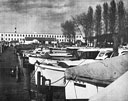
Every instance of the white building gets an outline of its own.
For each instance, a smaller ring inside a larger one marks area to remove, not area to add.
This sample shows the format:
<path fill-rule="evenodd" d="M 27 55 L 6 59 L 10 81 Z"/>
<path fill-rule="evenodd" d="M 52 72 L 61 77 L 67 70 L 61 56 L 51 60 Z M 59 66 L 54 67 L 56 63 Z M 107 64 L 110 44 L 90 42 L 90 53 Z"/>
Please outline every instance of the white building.
<path fill-rule="evenodd" d="M 7 42 L 16 41 L 23 42 L 23 39 L 24 41 L 26 37 L 39 38 L 55 38 L 59 43 L 62 42 L 68 42 L 69 41 L 68 36 L 64 36 L 64 35 L 56 33 L 21 33 L 7 32 L 1 32 L 0 35 L 0 41 L 9 41 Z M 84 42 L 84 39 L 82 35 L 78 35 L 74 36 L 76 37 L 75 41 L 80 40 L 83 42 Z M 71 41 L 73 42 L 74 40 L 72 37 Z"/>

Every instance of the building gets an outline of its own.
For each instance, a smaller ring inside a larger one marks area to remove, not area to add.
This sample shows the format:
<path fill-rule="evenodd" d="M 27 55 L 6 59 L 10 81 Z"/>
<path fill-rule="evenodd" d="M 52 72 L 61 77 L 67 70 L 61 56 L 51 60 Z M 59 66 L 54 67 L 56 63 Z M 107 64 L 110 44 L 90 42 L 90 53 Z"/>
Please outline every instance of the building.
<path fill-rule="evenodd" d="M 68 42 L 69 40 L 68 36 L 65 36 L 61 34 L 55 33 L 23 33 L 9 32 L 4 32 L 0 33 L 0 41 L 5 41 L 9 42 L 13 41 L 17 41 L 21 43 L 22 41 L 22 43 L 26 41 L 23 40 L 26 40 L 24 39 L 28 37 L 31 38 L 49 38 L 47 39 L 51 38 L 52 40 L 52 38 L 56 39 L 59 43 L 64 42 Z M 83 42 L 84 42 L 84 40 L 83 36 L 78 34 L 78 35 L 75 36 L 76 40 L 75 38 L 75 41 L 80 40 Z M 74 42 L 73 36 L 71 39 L 72 42 Z"/>

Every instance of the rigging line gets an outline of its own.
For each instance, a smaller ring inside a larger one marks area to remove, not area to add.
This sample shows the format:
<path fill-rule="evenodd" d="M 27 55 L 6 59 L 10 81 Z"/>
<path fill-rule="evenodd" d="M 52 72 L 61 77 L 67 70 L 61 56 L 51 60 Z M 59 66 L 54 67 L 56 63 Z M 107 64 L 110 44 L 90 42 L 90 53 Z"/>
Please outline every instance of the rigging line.
<path fill-rule="evenodd" d="M 74 86 L 75 94 L 77 100 L 77 95 L 75 85 Z M 73 83 L 74 83 L 74 82 L 73 81 Z"/>
<path fill-rule="evenodd" d="M 68 84 L 70 80 L 69 79 L 65 86 L 65 88 Z"/>
<path fill-rule="evenodd" d="M 38 65 L 32 76 L 31 75 L 31 80 L 33 78 L 36 72 L 39 67 Z M 36 63 L 35 61 L 35 63 L 34 66 Z M 44 61 L 43 60 L 43 62 L 44 62 Z"/>
<path fill-rule="evenodd" d="M 84 62 L 86 60 L 82 61 L 82 62 L 78 64 L 78 66 Z"/>
<path fill-rule="evenodd" d="M 38 65 L 32 76 L 31 75 L 31 80 L 33 78 L 36 72 L 39 67 Z M 36 63 L 35 61 L 34 66 Z M 44 59 L 43 62 L 45 61 Z"/>
<path fill-rule="evenodd" d="M 38 68 L 38 66 L 31 77 L 31 80 L 33 78 Z"/>
<path fill-rule="evenodd" d="M 64 77 L 65 76 L 62 77 L 59 79 L 51 83 L 52 84 L 56 83 L 63 79 Z"/>

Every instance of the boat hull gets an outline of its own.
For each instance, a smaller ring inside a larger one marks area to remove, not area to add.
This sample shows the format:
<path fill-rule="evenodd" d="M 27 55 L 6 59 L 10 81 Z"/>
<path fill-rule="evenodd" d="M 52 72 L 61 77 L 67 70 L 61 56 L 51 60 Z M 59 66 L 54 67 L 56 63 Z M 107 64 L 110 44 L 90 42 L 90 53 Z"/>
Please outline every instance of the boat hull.
<path fill-rule="evenodd" d="M 38 65 L 36 63 L 35 68 L 35 82 L 37 86 L 37 73 L 40 72 L 41 72 L 41 76 L 42 74 L 46 79 L 50 79 L 51 81 L 51 86 L 64 87 L 65 89 L 66 100 L 67 99 L 88 99 L 98 93 L 98 91 L 104 88 L 105 87 L 100 87 L 86 82 L 82 82 L 71 80 L 67 80 L 63 77 L 65 76 L 64 74 L 66 69 L 65 68 L 57 67 L 50 66 L 42 64 L 40 65 Z M 40 84 L 42 84 L 41 82 Z M 46 84 L 47 86 L 47 83 Z"/>
<path fill-rule="evenodd" d="M 66 69 L 62 68 L 57 67 L 59 68 L 55 67 L 46 65 L 43 64 L 39 65 L 35 65 L 35 72 L 36 70 L 35 75 L 35 82 L 37 86 L 37 73 L 40 72 L 42 73 L 40 74 L 46 78 L 46 79 L 50 79 L 51 81 L 51 86 L 65 86 L 64 78 L 64 74 L 65 70 Z M 40 84 L 42 84 L 41 82 Z"/>

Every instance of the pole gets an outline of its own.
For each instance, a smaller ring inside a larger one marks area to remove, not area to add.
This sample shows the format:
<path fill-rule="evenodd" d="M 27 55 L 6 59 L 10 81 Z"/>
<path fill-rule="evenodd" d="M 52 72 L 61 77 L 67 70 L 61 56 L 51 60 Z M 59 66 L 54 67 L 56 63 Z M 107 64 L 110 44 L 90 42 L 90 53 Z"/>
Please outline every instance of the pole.
<path fill-rule="evenodd" d="M 37 101 L 40 101 L 40 95 L 39 97 L 40 91 L 40 84 L 41 78 L 40 80 L 41 76 L 41 72 L 37 72 Z"/>
<path fill-rule="evenodd" d="M 24 89 L 26 92 L 26 97 L 28 97 L 29 101 L 31 99 L 30 94 L 31 85 L 30 84 L 30 70 L 28 66 L 28 61 L 25 56 L 24 58 L 23 56 L 23 67 L 24 81 Z"/>

